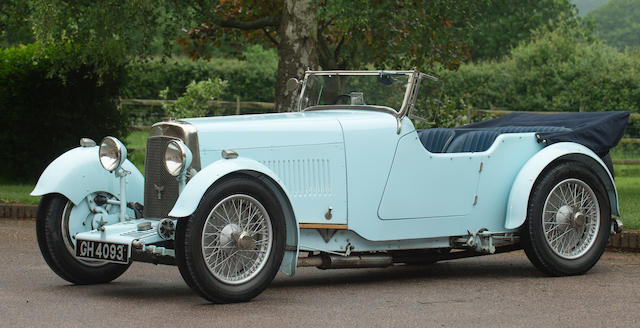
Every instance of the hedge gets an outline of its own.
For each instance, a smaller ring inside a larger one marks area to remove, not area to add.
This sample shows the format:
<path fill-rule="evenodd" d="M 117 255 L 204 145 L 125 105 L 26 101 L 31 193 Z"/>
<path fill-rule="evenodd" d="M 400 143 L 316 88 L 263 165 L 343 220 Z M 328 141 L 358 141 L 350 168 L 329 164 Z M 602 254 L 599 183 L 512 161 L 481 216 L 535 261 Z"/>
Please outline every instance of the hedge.
<path fill-rule="evenodd" d="M 117 108 L 117 98 L 123 74 L 122 72 L 114 72 L 99 79 L 93 74 L 90 67 L 82 66 L 70 70 L 62 76 L 49 77 L 49 68 L 55 64 L 55 55 L 34 57 L 36 49 L 34 45 L 24 47 L 12 48 L 0 50 L 0 106 L 3 117 L 3 126 L 0 130 L 0 141 L 2 145 L 0 179 L 7 181 L 26 181 L 33 182 L 50 162 L 65 151 L 77 146 L 81 137 L 90 137 L 97 141 L 108 134 L 118 137 L 126 136 L 126 115 Z M 64 56 L 73 56 L 73 50 L 68 49 L 64 52 Z"/>
<path fill-rule="evenodd" d="M 121 97 L 132 99 L 159 99 L 159 91 L 169 87 L 168 99 L 176 99 L 183 94 L 187 85 L 192 81 L 200 81 L 212 78 L 219 78 L 228 81 L 228 86 L 222 95 L 221 100 L 235 101 L 237 96 L 246 101 L 254 101 L 273 102 L 275 81 L 277 65 L 277 53 L 273 50 L 265 50 L 260 46 L 251 46 L 243 54 L 245 60 L 216 58 L 194 61 L 188 58 L 154 59 L 141 62 L 134 62 L 127 68 L 128 77 L 122 89 Z"/>
<path fill-rule="evenodd" d="M 598 111 L 627 110 L 633 112 L 640 112 L 640 51 L 621 52 L 599 41 L 591 39 L 578 27 L 560 22 L 553 30 L 544 30 L 536 32 L 533 40 L 527 43 L 523 43 L 511 50 L 510 54 L 500 61 L 483 62 L 464 65 L 456 72 L 441 71 L 439 75 L 443 79 L 445 92 L 450 96 L 465 98 L 474 108 L 491 109 L 542 111 Z"/>
<path fill-rule="evenodd" d="M 640 53 L 634 52 L 622 53 L 600 43 L 589 45 L 577 45 L 573 52 L 563 55 L 550 49 L 519 48 L 514 50 L 511 57 L 501 62 L 488 62 L 464 65 L 456 72 L 440 72 L 440 76 L 444 81 L 444 92 L 449 96 L 466 98 L 475 108 L 488 109 L 492 108 L 509 110 L 550 111 L 597 111 L 628 110 L 632 112 L 640 112 Z"/>

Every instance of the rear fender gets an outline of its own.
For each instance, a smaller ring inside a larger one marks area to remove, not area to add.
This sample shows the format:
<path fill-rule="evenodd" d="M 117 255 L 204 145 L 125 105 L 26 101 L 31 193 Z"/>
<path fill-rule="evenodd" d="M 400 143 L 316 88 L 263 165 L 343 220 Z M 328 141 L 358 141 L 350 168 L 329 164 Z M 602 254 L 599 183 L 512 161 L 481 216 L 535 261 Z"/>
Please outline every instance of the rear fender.
<path fill-rule="evenodd" d="M 120 185 L 119 178 L 104 169 L 99 161 L 98 146 L 92 147 L 80 147 L 72 149 L 63 154 L 56 159 L 44 170 L 31 194 L 33 196 L 39 196 L 52 193 L 60 193 L 69 199 L 74 205 L 78 205 L 88 194 L 100 191 L 107 192 L 118 197 L 120 193 Z M 126 176 L 126 198 L 128 202 L 135 202 L 144 203 L 144 177 L 130 161 L 126 160 L 121 166 L 131 173 Z"/>
<path fill-rule="evenodd" d="M 582 145 L 576 143 L 566 142 L 561 142 L 546 147 L 537 153 L 526 162 L 516 177 L 511 189 L 509 197 L 506 217 L 505 228 L 510 229 L 514 229 L 519 227 L 526 221 L 529 197 L 534 185 L 538 178 L 544 170 L 558 160 L 572 160 L 582 162 L 591 168 L 596 174 L 603 184 L 608 195 L 612 215 L 619 216 L 618 201 L 617 191 L 611 175 L 605 164 L 594 152 Z"/>
<path fill-rule="evenodd" d="M 270 169 L 264 165 L 254 160 L 241 157 L 233 159 L 221 159 L 207 166 L 199 172 L 187 183 L 169 214 L 169 216 L 179 218 L 190 216 L 195 211 L 206 191 L 213 185 L 222 178 L 231 174 L 238 173 L 250 175 L 264 183 L 267 187 L 273 191 L 283 208 L 285 214 L 286 230 L 286 239 L 285 252 L 280 269 L 285 273 L 289 275 L 294 275 L 296 270 L 298 253 L 299 228 L 293 208 L 291 204 L 289 195 L 279 177 Z"/>

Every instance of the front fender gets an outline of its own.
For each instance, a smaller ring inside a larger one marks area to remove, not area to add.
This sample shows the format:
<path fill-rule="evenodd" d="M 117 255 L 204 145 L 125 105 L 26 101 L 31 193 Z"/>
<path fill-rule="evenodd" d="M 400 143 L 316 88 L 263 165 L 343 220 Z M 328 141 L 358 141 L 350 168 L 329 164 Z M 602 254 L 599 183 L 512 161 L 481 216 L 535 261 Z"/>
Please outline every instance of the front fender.
<path fill-rule="evenodd" d="M 282 182 L 274 172 L 262 164 L 254 160 L 241 157 L 234 159 L 221 159 L 209 165 L 196 174 L 186 185 L 180 194 L 174 206 L 168 216 L 175 217 L 186 217 L 192 214 L 199 204 L 200 200 L 209 187 L 222 177 L 234 172 L 241 171 L 253 171 L 261 173 L 274 180 L 283 190 L 289 199 L 288 194 L 285 189 Z"/>
<path fill-rule="evenodd" d="M 518 174 L 512 186 L 508 200 L 508 204 L 505 225 L 505 229 L 514 229 L 519 227 L 526 221 L 529 197 L 535 183 L 542 172 L 549 164 L 558 159 L 563 159 L 576 160 L 584 162 L 592 168 L 604 185 L 609 197 L 612 215 L 619 216 L 617 191 L 611 175 L 606 166 L 596 154 L 585 146 L 576 143 L 566 142 L 561 142 L 546 147 L 537 153 L 527 161 Z"/>
<path fill-rule="evenodd" d="M 299 248 L 299 228 L 293 208 L 291 204 L 289 195 L 280 178 L 270 169 L 264 165 L 254 160 L 247 158 L 239 157 L 235 159 L 221 159 L 209 165 L 196 174 L 187 184 L 180 194 L 174 206 L 168 215 L 177 218 L 190 216 L 195 211 L 206 191 L 217 181 L 221 178 L 234 172 L 248 172 L 256 175 L 271 189 L 275 191 L 279 188 L 281 192 L 275 192 L 276 196 L 285 208 L 286 238 L 285 252 L 280 269 L 285 273 L 289 275 L 295 274 Z"/>
<path fill-rule="evenodd" d="M 116 196 L 120 194 L 119 178 L 104 169 L 99 162 L 98 146 L 92 147 L 80 147 L 72 149 L 63 154 L 56 159 L 44 170 L 31 194 L 33 196 L 39 196 L 51 193 L 61 193 L 77 206 L 89 193 L 100 191 L 108 192 Z M 132 173 L 126 176 L 126 194 L 127 201 L 144 203 L 144 177 L 130 161 L 126 160 L 123 164 L 123 168 Z"/>

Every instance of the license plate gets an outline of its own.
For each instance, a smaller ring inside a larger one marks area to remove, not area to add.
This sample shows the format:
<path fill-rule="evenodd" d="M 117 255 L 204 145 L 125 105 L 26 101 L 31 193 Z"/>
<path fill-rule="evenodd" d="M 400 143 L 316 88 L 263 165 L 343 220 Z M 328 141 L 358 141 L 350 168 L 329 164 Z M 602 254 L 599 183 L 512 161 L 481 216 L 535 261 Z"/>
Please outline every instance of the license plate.
<path fill-rule="evenodd" d="M 92 259 L 113 262 L 126 264 L 129 263 L 129 245 L 106 242 L 82 240 L 77 240 L 76 247 L 76 257 L 86 259 Z"/>

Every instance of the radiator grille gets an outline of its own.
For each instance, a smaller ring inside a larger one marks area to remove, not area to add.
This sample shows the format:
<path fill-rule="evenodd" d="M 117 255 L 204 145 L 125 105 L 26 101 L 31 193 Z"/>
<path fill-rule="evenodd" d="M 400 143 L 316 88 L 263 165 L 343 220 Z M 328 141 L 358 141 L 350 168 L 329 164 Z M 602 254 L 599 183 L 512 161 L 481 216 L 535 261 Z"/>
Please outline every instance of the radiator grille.
<path fill-rule="evenodd" d="M 179 194 L 179 185 L 177 179 L 169 174 L 164 167 L 164 152 L 168 143 L 177 138 L 161 136 L 155 136 L 148 139 L 145 163 L 145 183 L 144 206 L 144 217 L 148 219 L 158 219 L 167 217 L 169 212 L 175 204 Z"/>

